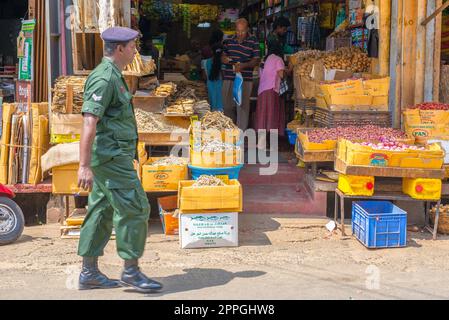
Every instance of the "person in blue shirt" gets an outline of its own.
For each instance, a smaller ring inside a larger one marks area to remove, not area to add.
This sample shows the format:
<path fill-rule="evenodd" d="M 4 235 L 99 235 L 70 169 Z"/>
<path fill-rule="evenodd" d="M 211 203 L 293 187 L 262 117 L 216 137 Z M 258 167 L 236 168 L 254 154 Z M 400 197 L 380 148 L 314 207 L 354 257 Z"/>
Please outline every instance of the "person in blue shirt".
<path fill-rule="evenodd" d="M 207 82 L 208 94 L 209 100 L 211 107 L 211 111 L 219 111 L 223 112 L 223 107 L 222 88 L 223 84 L 222 69 L 222 63 L 221 59 L 223 50 L 223 38 L 224 34 L 221 30 L 217 30 L 212 33 L 210 41 L 210 45 L 212 52 L 212 57 L 202 61 L 202 68 L 204 71 Z"/>

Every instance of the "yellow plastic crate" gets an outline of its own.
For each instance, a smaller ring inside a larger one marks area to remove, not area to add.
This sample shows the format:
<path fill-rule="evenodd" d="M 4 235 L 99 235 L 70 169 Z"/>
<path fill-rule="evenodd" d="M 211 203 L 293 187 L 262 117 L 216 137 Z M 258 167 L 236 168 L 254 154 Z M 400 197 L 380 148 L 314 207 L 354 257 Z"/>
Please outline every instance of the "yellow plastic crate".
<path fill-rule="evenodd" d="M 177 191 L 178 187 L 179 181 L 188 179 L 188 170 L 187 165 L 157 166 L 150 166 L 150 164 L 162 158 L 152 157 L 142 166 L 142 183 L 144 190 L 148 192 L 153 191 Z"/>
<path fill-rule="evenodd" d="M 52 194 L 74 194 L 87 195 L 88 192 L 79 188 L 78 187 L 78 174 L 79 164 L 77 163 L 75 164 L 71 164 L 52 168 Z"/>
<path fill-rule="evenodd" d="M 438 144 L 429 145 L 428 149 L 424 151 L 413 150 L 399 151 L 375 150 L 368 146 L 365 146 L 342 139 L 339 141 L 337 154 L 339 159 L 343 160 L 347 164 L 351 165 L 372 166 L 391 167 L 414 168 L 440 169 L 442 167 L 444 160 L 444 152 Z"/>
<path fill-rule="evenodd" d="M 238 180 L 229 180 L 228 184 L 224 186 L 196 187 L 191 187 L 196 181 L 180 181 L 178 192 L 178 207 L 182 213 L 218 212 L 241 212 L 243 208 L 243 198 L 242 187 Z"/>
<path fill-rule="evenodd" d="M 307 134 L 298 129 L 297 134 L 298 132 L 298 138 L 302 145 L 304 150 L 334 150 L 337 146 L 337 141 L 331 140 L 326 140 L 320 143 L 313 143 L 309 141 Z"/>
<path fill-rule="evenodd" d="M 403 192 L 411 197 L 415 199 L 422 200 L 437 200 L 441 199 L 442 185 L 442 180 L 436 179 L 417 179 L 403 178 Z"/>
<path fill-rule="evenodd" d="M 199 152 L 191 150 L 190 154 L 191 158 L 190 161 L 192 166 L 203 167 L 225 167 L 236 166 L 241 164 L 240 157 L 241 159 L 241 153 L 240 148 L 236 150 L 220 152 Z"/>
<path fill-rule="evenodd" d="M 371 176 L 356 176 L 339 174 L 338 189 L 347 195 L 356 196 L 373 196 L 374 192 L 374 188 L 375 178 Z"/>

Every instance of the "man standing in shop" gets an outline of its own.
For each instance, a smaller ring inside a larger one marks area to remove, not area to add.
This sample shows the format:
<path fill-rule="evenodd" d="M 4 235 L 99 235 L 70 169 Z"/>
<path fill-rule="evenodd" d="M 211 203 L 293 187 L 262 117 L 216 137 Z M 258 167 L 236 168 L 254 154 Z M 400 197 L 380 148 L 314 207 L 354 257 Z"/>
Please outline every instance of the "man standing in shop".
<path fill-rule="evenodd" d="M 285 17 L 278 17 L 273 24 L 273 32 L 267 36 L 267 43 L 272 45 L 267 47 L 269 48 L 267 55 L 268 56 L 274 52 L 270 52 L 270 48 L 274 49 L 275 48 L 282 48 L 283 53 L 291 53 L 287 52 L 288 47 L 286 44 L 286 37 L 288 29 L 291 25 L 290 20 Z"/>
<path fill-rule="evenodd" d="M 147 293 L 163 289 L 161 284 L 146 277 L 138 268 L 138 260 L 143 254 L 147 236 L 149 212 L 149 203 L 133 165 L 136 154 L 137 136 L 137 126 L 131 101 L 132 97 L 122 75 L 122 70 L 133 61 L 136 50 L 136 41 L 138 32 L 128 28 L 114 27 L 104 31 L 101 36 L 104 41 L 105 55 L 101 63 L 89 76 L 85 85 L 82 113 L 84 118 L 83 131 L 80 144 L 80 165 L 78 173 L 78 183 L 81 188 L 91 190 L 89 197 L 88 212 L 81 229 L 78 254 L 83 257 L 83 265 L 79 280 L 79 289 L 114 288 L 123 285 L 132 287 L 141 292 Z M 124 260 L 124 270 L 119 281 L 110 279 L 98 270 L 98 257 L 103 255 L 105 247 L 111 235 L 113 226 L 115 230 L 118 255 Z"/>
<path fill-rule="evenodd" d="M 236 35 L 231 38 L 224 41 L 222 61 L 224 65 L 223 86 L 222 91 L 223 95 L 224 113 L 234 121 L 241 130 L 247 130 L 250 112 L 250 101 L 253 85 L 253 74 L 254 68 L 260 63 L 259 50 L 259 43 L 256 37 L 249 35 L 249 26 L 246 19 L 238 19 L 236 22 Z M 233 99 L 233 84 L 235 76 L 239 72 L 242 74 L 244 81 L 242 88 L 242 102 L 241 106 L 237 106 Z"/>

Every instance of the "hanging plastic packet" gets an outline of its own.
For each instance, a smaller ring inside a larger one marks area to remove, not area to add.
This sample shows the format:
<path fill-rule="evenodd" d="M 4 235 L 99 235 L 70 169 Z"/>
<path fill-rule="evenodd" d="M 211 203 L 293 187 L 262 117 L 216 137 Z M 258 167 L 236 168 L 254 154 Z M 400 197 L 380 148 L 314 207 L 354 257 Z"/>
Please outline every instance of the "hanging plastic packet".
<path fill-rule="evenodd" d="M 236 73 L 236 74 L 233 87 L 233 98 L 236 104 L 240 107 L 242 104 L 242 99 L 243 81 L 244 81 L 243 78 L 242 74 L 239 72 L 240 73 Z"/>

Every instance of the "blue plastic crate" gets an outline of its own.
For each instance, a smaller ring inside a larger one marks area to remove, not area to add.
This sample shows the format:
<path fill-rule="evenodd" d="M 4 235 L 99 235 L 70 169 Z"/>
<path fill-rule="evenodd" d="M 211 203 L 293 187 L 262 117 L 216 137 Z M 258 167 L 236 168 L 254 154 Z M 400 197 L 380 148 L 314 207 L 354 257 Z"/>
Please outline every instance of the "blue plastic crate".
<path fill-rule="evenodd" d="M 407 213 L 390 202 L 386 201 L 361 201 L 359 202 L 353 202 L 352 209 L 352 232 L 360 242 L 369 248 L 387 248 L 402 247 L 406 246 L 407 228 Z"/>
<path fill-rule="evenodd" d="M 197 180 L 201 175 L 210 175 L 214 176 L 221 175 L 226 175 L 231 179 L 237 179 L 238 181 L 239 173 L 240 171 L 243 166 L 243 164 L 241 164 L 241 165 L 229 167 L 215 168 L 209 168 L 199 167 L 188 165 L 190 169 L 192 177 L 193 180 Z"/>

